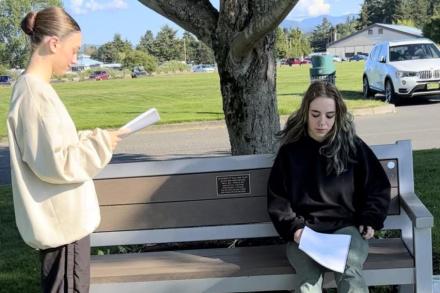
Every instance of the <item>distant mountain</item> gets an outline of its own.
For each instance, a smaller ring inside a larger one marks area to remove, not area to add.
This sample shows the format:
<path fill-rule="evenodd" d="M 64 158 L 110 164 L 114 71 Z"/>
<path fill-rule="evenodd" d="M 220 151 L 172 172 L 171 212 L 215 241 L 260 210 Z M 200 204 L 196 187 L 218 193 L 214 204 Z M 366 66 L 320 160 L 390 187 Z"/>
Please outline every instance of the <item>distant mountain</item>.
<path fill-rule="evenodd" d="M 337 16 L 323 15 L 315 17 L 309 18 L 304 19 L 300 21 L 290 20 L 285 20 L 279 25 L 283 28 L 288 28 L 288 29 L 297 27 L 304 33 L 308 33 L 312 32 L 315 28 L 316 26 L 321 24 L 324 17 L 326 17 L 332 25 L 336 25 L 341 23 L 345 23 L 347 19 L 347 17 L 353 18 L 353 17 L 357 18 L 359 16 L 356 14 L 346 14 L 348 15 Z"/>

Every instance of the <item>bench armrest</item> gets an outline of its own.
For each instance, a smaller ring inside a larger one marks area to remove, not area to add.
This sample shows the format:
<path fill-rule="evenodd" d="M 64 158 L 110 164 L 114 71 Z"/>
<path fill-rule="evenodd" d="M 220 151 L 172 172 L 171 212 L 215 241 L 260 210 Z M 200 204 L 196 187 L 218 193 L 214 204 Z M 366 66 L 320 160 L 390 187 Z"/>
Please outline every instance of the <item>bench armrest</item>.
<path fill-rule="evenodd" d="M 400 198 L 402 202 L 402 205 L 405 210 L 413 223 L 415 228 L 432 228 L 434 223 L 433 216 L 422 202 L 415 193 L 411 192 L 412 193 L 407 193 L 401 194 Z"/>

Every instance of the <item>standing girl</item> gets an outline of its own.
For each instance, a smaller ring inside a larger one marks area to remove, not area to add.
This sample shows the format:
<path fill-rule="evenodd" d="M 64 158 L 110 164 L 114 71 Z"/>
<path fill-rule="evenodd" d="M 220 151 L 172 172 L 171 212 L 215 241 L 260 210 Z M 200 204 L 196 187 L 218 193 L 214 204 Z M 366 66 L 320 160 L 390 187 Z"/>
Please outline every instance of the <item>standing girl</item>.
<path fill-rule="evenodd" d="M 388 209 L 390 198 L 390 184 L 384 170 L 372 151 L 355 133 L 353 122 L 340 93 L 334 85 L 327 82 L 318 81 L 311 84 L 302 101 L 300 109 L 289 117 L 285 128 L 280 133 L 282 142 L 271 172 L 268 185 L 268 212 L 278 233 L 288 242 L 287 249 L 288 260 L 295 269 L 299 283 L 295 292 L 322 292 L 322 282 L 325 269 L 298 248 L 304 226 L 319 232 L 351 235 L 351 243 L 344 273 L 335 273 L 338 292 L 369 292 L 362 275 L 362 267 L 368 255 L 368 239 L 373 238 L 374 231 L 382 228 Z"/>
<path fill-rule="evenodd" d="M 96 129 L 92 131 L 77 131 L 74 124 L 65 107 L 50 83 L 52 75 L 62 75 L 76 62 L 81 43 L 81 35 L 80 28 L 73 18 L 60 8 L 51 7 L 40 11 L 28 13 L 21 23 L 22 30 L 30 37 L 32 48 L 30 61 L 25 71 L 18 79 L 13 88 L 7 122 L 10 149 L 13 196 L 16 222 L 23 240 L 32 247 L 40 250 L 42 287 L 44 292 L 88 292 L 90 275 L 90 243 L 89 236 L 99 225 L 100 215 L 98 202 L 92 178 L 110 162 L 113 151 L 120 139 L 120 133 Z"/>

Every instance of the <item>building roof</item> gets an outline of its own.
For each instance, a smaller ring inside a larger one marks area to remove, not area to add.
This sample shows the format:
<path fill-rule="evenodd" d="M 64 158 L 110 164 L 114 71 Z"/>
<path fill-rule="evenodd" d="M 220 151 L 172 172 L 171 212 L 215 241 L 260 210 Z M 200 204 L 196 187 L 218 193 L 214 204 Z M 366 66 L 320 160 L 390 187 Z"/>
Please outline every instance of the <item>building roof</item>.
<path fill-rule="evenodd" d="M 376 25 L 391 29 L 392 30 L 399 31 L 407 34 L 416 36 L 417 37 L 423 37 L 423 32 L 419 29 L 418 28 L 401 25 L 386 24 L 378 23 Z"/>
<path fill-rule="evenodd" d="M 419 29 L 418 28 L 401 25 L 384 24 L 380 23 L 376 23 L 354 33 L 329 44 L 328 47 L 330 47 L 342 41 L 352 37 L 374 27 L 380 27 L 401 33 L 407 36 L 415 37 L 419 38 L 423 37 L 423 32 Z"/>
<path fill-rule="evenodd" d="M 82 54 L 78 56 L 77 63 L 73 66 L 71 67 L 85 67 L 102 66 L 103 64 L 103 62 L 96 60 L 90 58 L 90 56 L 83 54 Z"/>

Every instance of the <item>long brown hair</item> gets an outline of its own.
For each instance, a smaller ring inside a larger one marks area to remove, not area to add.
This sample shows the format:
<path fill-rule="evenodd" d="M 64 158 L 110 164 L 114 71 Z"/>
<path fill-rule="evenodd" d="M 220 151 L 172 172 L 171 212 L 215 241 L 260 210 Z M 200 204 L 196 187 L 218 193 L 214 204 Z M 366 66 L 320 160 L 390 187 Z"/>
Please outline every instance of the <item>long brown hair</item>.
<path fill-rule="evenodd" d="M 81 31 L 78 24 L 64 9 L 57 7 L 50 7 L 37 12 L 29 12 L 24 18 L 21 23 L 21 28 L 30 38 L 31 44 L 33 49 L 40 44 L 45 36 L 55 36 L 62 38 L 72 32 L 77 32 Z"/>
<path fill-rule="evenodd" d="M 331 83 L 323 81 L 315 81 L 310 85 L 305 94 L 299 109 L 291 114 L 287 120 L 285 128 L 278 133 L 282 145 L 297 141 L 307 135 L 308 123 L 308 116 L 311 102 L 318 97 L 327 97 L 334 100 L 336 109 L 334 125 L 327 135 L 323 145 L 320 149 L 320 154 L 326 157 L 328 161 L 327 168 L 327 174 L 334 173 L 338 175 L 344 172 L 349 162 L 355 162 L 354 158 L 356 154 L 355 140 L 356 134 L 353 122 L 353 117 L 348 111 L 345 103 L 339 90 Z"/>

